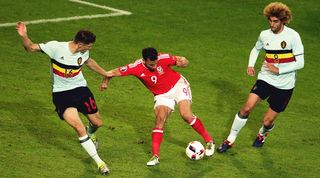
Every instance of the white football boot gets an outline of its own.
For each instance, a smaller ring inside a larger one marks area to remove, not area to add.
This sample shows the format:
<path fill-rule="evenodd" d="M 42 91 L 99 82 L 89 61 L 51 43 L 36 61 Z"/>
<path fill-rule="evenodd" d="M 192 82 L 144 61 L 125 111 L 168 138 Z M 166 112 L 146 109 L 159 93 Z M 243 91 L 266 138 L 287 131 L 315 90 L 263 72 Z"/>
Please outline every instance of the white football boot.
<path fill-rule="evenodd" d="M 160 158 L 154 155 L 147 163 L 147 166 L 154 166 L 160 163 L 159 159 Z"/>
<path fill-rule="evenodd" d="M 207 142 L 205 151 L 205 155 L 208 156 L 208 157 L 213 155 L 215 150 L 215 145 L 213 141 L 209 142 Z"/>
<path fill-rule="evenodd" d="M 110 171 L 106 164 L 107 163 L 102 162 L 98 164 L 98 167 L 99 171 L 102 175 L 106 175 L 109 174 Z"/>

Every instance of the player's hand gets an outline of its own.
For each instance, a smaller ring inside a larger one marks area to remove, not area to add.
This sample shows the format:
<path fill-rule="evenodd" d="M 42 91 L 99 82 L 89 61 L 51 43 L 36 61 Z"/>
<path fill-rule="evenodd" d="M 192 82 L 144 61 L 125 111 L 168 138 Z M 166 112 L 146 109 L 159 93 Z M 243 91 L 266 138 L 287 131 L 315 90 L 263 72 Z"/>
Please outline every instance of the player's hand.
<path fill-rule="evenodd" d="M 99 89 L 101 90 L 99 91 L 103 91 L 106 90 L 108 85 L 107 84 L 107 83 L 102 82 L 100 85 Z"/>
<path fill-rule="evenodd" d="M 104 77 L 101 83 L 99 88 L 101 92 L 102 91 L 103 91 L 107 89 L 109 81 L 111 78 L 105 77 Z"/>
<path fill-rule="evenodd" d="M 274 64 L 275 63 L 271 63 L 265 62 L 263 65 L 263 67 L 267 68 L 265 69 L 275 74 L 279 74 L 279 68 L 275 67 Z"/>
<path fill-rule="evenodd" d="M 24 22 L 18 22 L 16 26 L 16 29 L 19 35 L 23 37 L 26 36 L 27 36 L 27 28 Z"/>
<path fill-rule="evenodd" d="M 181 67 L 187 67 L 189 62 L 185 57 L 177 56 L 176 57 L 177 61 L 176 59 L 176 66 Z"/>
<path fill-rule="evenodd" d="M 254 67 L 248 67 L 247 70 L 247 74 L 250 76 L 254 76 L 255 75 L 255 71 Z"/>

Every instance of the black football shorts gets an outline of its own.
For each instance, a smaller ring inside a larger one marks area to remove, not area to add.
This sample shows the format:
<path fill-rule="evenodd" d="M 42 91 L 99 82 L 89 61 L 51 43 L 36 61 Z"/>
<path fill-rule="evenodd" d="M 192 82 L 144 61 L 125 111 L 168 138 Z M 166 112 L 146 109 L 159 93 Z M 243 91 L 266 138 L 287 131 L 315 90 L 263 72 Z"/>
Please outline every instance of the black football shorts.
<path fill-rule="evenodd" d="M 56 108 L 56 111 L 61 119 L 63 119 L 63 114 L 67 108 L 72 107 L 76 108 L 78 111 L 86 115 L 89 114 L 93 114 L 97 112 L 98 110 L 94 97 L 92 93 L 88 87 L 79 87 L 74 89 L 60 92 L 56 92 L 52 93 L 52 96 L 53 102 Z"/>
<path fill-rule="evenodd" d="M 293 89 L 283 90 L 284 89 L 279 89 L 262 80 L 257 80 L 254 86 L 252 87 L 251 92 L 257 94 L 262 100 L 266 100 L 264 99 L 268 98 L 269 107 L 273 110 L 278 113 L 283 112 L 287 106 L 291 98 L 293 91 Z"/>

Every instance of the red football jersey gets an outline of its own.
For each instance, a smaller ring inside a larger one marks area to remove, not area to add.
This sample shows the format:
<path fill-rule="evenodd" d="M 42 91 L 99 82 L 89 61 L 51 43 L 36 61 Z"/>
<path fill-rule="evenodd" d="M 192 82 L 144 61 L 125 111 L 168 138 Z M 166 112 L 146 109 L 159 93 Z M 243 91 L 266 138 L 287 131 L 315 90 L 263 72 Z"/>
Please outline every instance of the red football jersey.
<path fill-rule="evenodd" d="M 172 66 L 176 64 L 176 57 L 169 54 L 158 54 L 158 60 L 156 69 L 157 70 L 151 71 L 143 64 L 143 59 L 136 60 L 135 62 L 122 67 L 118 68 L 122 76 L 133 75 L 140 79 L 141 82 L 155 95 L 157 95 L 162 94 L 168 92 L 171 88 L 175 87 L 174 86 L 181 77 L 181 75 L 177 72 L 173 70 L 172 70 L 170 66 Z"/>

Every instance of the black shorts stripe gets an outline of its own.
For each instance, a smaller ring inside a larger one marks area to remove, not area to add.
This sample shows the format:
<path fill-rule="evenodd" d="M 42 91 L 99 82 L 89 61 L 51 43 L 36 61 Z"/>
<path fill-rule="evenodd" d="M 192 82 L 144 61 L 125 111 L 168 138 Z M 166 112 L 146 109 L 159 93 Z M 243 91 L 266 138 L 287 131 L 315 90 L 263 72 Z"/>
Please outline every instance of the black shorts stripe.
<path fill-rule="evenodd" d="M 62 68 L 67 69 L 74 69 L 74 70 L 78 69 L 82 67 L 81 65 L 77 66 L 70 65 L 66 65 L 58 62 L 54 59 L 51 59 L 51 62 Z"/>
<path fill-rule="evenodd" d="M 281 54 L 292 53 L 292 49 L 290 50 L 265 50 L 266 53 L 271 54 Z"/>

